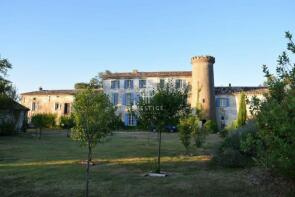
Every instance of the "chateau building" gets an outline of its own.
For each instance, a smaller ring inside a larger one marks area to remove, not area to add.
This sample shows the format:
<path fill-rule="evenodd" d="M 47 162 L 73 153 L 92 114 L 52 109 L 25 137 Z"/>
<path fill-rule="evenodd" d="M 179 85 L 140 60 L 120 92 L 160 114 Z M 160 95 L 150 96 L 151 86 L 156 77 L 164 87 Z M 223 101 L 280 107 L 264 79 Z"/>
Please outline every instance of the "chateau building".
<path fill-rule="evenodd" d="M 117 108 L 117 113 L 122 119 L 127 126 L 134 126 L 137 124 L 136 117 L 129 113 L 128 109 L 131 104 L 136 110 L 136 103 L 140 97 L 147 99 L 151 98 L 154 94 L 158 86 L 164 86 L 165 82 L 174 84 L 175 88 L 183 88 L 189 84 L 191 87 L 191 92 L 188 101 L 193 109 L 198 105 L 201 105 L 206 119 L 216 121 L 220 127 L 230 124 L 236 119 L 238 114 L 240 94 L 244 92 L 249 100 L 253 95 L 263 99 L 263 94 L 267 92 L 266 87 L 233 87 L 230 85 L 227 87 L 214 87 L 214 72 L 213 66 L 215 62 L 215 58 L 211 56 L 196 56 L 191 58 L 192 67 L 192 71 L 151 72 L 140 72 L 134 69 L 132 72 L 112 73 L 107 73 L 102 76 L 103 82 L 103 92 L 109 96 L 110 100 Z M 28 117 L 36 113 L 55 113 L 59 116 L 70 114 L 72 104 L 74 100 L 74 95 L 77 90 L 39 90 L 39 91 L 24 93 L 22 95 L 21 103 L 30 109 Z"/>

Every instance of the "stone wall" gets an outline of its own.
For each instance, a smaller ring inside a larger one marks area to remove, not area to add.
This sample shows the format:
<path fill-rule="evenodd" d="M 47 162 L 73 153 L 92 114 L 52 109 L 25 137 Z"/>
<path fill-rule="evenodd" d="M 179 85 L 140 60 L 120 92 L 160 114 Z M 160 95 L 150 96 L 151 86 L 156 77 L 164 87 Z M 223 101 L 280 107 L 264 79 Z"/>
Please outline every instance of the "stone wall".
<path fill-rule="evenodd" d="M 31 110 L 28 113 L 29 120 L 31 116 L 35 114 L 42 113 L 49 113 L 56 114 L 58 119 L 59 119 L 59 117 L 63 115 L 68 115 L 64 113 L 65 104 L 67 103 L 68 104 L 69 114 L 71 111 L 72 105 L 74 100 L 74 96 L 72 95 L 23 95 L 21 99 L 21 104 L 25 106 Z M 32 106 L 35 101 L 36 105 L 35 110 L 32 109 Z M 59 105 L 57 109 L 56 108 L 56 104 L 58 104 Z"/>

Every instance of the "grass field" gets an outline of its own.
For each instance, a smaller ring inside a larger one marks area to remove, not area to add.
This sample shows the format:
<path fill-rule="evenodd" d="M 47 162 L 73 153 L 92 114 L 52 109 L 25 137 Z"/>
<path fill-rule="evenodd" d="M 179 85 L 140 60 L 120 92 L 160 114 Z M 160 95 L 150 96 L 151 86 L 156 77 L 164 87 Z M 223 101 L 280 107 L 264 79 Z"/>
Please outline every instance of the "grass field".
<path fill-rule="evenodd" d="M 260 170 L 256 168 L 242 169 L 228 169 L 217 166 L 211 160 L 213 155 L 222 139 L 212 133 L 208 138 L 204 148 L 191 150 L 191 155 L 185 156 L 185 151 L 178 139 L 177 134 L 168 133 L 163 135 L 162 152 L 162 169 L 171 175 L 167 177 L 145 177 L 144 174 L 154 169 L 157 150 L 156 134 L 145 132 L 114 132 L 113 136 L 108 137 L 103 144 L 99 144 L 94 151 L 94 159 L 98 164 L 91 168 L 90 192 L 91 196 L 280 196 L 291 195 L 287 186 L 265 182 L 264 177 Z M 79 163 L 87 157 L 86 148 L 80 147 L 78 143 L 66 137 L 65 132 L 48 131 L 44 133 L 41 140 L 29 133 L 16 136 L 0 138 L 0 196 L 83 196 L 85 188 L 85 167 Z"/>

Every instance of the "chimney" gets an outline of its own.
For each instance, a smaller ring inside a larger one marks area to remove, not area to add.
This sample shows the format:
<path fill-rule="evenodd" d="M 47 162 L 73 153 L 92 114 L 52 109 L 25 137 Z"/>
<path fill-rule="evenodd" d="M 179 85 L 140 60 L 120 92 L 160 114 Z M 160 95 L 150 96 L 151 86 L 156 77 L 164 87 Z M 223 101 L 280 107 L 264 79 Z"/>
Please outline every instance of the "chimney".
<path fill-rule="evenodd" d="M 231 83 L 229 83 L 229 87 L 232 87 Z"/>

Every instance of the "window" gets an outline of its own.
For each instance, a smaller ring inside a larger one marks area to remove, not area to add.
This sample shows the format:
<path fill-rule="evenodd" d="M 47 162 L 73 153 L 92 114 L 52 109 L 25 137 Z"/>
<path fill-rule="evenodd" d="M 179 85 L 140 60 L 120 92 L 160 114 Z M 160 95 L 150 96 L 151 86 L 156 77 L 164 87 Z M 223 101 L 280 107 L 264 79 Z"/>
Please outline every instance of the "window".
<path fill-rule="evenodd" d="M 146 88 L 146 80 L 139 80 L 139 88 Z"/>
<path fill-rule="evenodd" d="M 140 94 L 140 97 L 148 103 L 149 103 L 151 98 L 154 96 L 155 92 L 154 90 L 147 91 L 146 89 L 146 91 L 142 91 Z"/>
<path fill-rule="evenodd" d="M 175 88 L 179 89 L 183 87 L 182 86 L 183 83 L 181 79 L 177 79 L 176 81 L 175 79 Z"/>
<path fill-rule="evenodd" d="M 118 93 L 112 93 L 111 101 L 113 105 L 117 105 L 118 103 Z"/>
<path fill-rule="evenodd" d="M 229 98 L 216 98 L 216 107 L 229 107 L 230 105 Z"/>
<path fill-rule="evenodd" d="M 126 93 L 125 95 L 126 101 L 126 105 L 132 105 L 133 104 L 133 100 L 132 95 L 131 93 Z"/>
<path fill-rule="evenodd" d="M 164 79 L 160 79 L 160 88 L 164 88 L 165 84 L 165 80 Z"/>
<path fill-rule="evenodd" d="M 136 126 L 136 124 L 137 124 L 135 115 L 128 113 L 125 114 L 125 118 L 124 122 L 126 126 Z"/>
<path fill-rule="evenodd" d="M 133 80 L 125 80 L 124 83 L 124 88 L 127 89 L 133 89 Z"/>
<path fill-rule="evenodd" d="M 36 110 L 36 102 L 32 102 L 32 109 L 31 107 L 32 111 L 34 111 Z"/>
<path fill-rule="evenodd" d="M 120 87 L 120 81 L 118 80 L 114 80 L 112 81 L 111 82 L 111 89 L 119 89 Z"/>
<path fill-rule="evenodd" d="M 59 103 L 55 103 L 55 107 L 54 108 L 56 112 L 59 108 Z"/>

